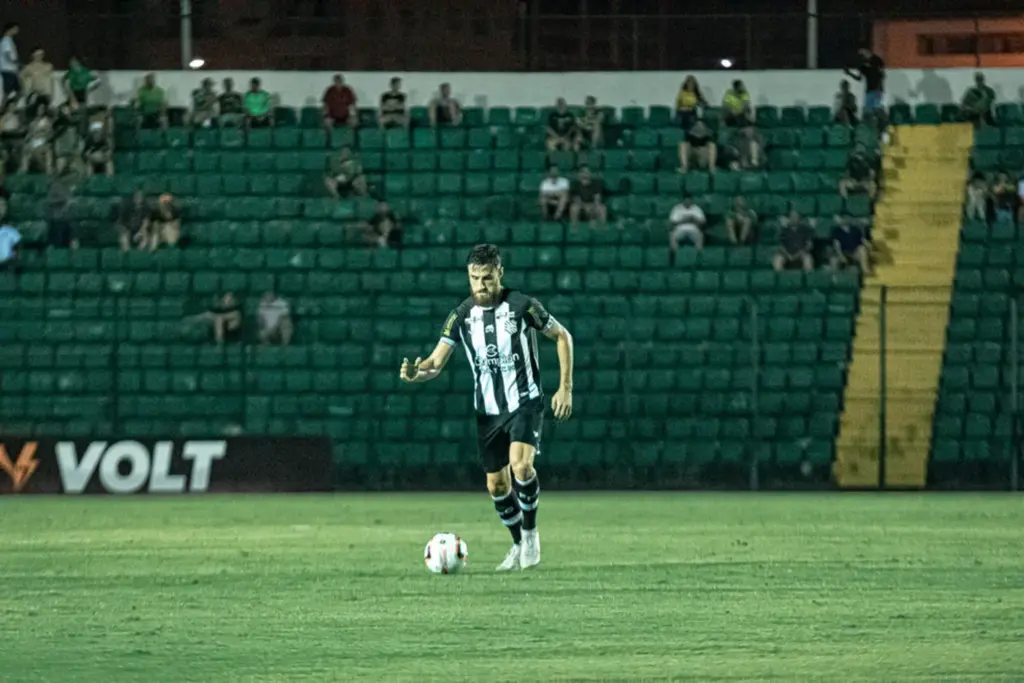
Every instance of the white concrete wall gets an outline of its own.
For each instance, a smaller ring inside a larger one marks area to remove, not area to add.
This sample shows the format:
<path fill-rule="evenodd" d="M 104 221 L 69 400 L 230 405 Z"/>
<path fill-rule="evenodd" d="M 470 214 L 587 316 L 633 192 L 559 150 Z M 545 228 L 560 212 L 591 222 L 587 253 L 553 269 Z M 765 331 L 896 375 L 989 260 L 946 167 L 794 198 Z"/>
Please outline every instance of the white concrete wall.
<path fill-rule="evenodd" d="M 595 95 L 601 105 L 620 107 L 627 106 L 672 105 L 684 72 L 479 73 L 427 73 L 345 72 L 346 81 L 356 92 L 360 106 L 376 106 L 392 75 L 401 77 L 411 106 L 426 105 L 442 81 L 451 82 L 454 95 L 466 106 L 551 106 L 559 95 L 573 104 L 581 104 L 586 95 Z M 756 105 L 830 105 L 844 73 L 836 70 L 747 72 L 721 70 L 694 73 L 710 103 L 718 104 L 733 79 L 743 79 Z M 331 72 L 261 72 L 175 71 L 157 73 L 158 83 L 167 90 L 172 106 L 188 106 L 190 93 L 204 76 L 215 78 L 219 91 L 221 78 L 232 76 L 237 90 L 247 89 L 249 77 L 257 76 L 263 80 L 263 87 L 278 97 L 281 105 L 298 107 L 318 104 L 324 88 L 330 84 Z M 887 98 L 890 103 L 901 101 L 911 104 L 957 102 L 973 79 L 975 69 L 909 70 L 889 70 L 887 78 Z M 124 104 L 129 102 L 146 72 L 120 71 L 102 73 L 96 100 L 110 104 Z M 983 70 L 999 101 L 1021 101 L 1024 97 L 1024 68 Z M 861 83 L 851 82 L 856 94 L 863 95 Z"/>

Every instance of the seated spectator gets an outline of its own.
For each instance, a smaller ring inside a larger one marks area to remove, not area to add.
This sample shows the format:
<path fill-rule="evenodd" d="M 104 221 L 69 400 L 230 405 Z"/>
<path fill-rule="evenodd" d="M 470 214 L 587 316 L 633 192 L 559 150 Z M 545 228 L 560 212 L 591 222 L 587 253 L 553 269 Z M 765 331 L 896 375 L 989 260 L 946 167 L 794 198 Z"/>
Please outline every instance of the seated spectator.
<path fill-rule="evenodd" d="M 434 127 L 441 125 L 457 126 L 461 124 L 462 116 L 461 104 L 451 94 L 450 83 L 441 83 L 438 95 L 430 102 L 429 109 L 430 124 Z"/>
<path fill-rule="evenodd" d="M 250 83 L 250 88 L 243 97 L 243 105 L 247 120 L 248 128 L 258 128 L 274 126 L 273 120 L 272 99 L 269 93 L 261 87 L 261 82 L 259 78 L 251 78 Z"/>
<path fill-rule="evenodd" d="M 401 92 L 402 80 L 394 76 L 390 81 L 390 89 L 381 95 L 378 120 L 381 128 L 400 127 L 408 127 L 408 118 L 406 108 L 406 95 Z"/>
<path fill-rule="evenodd" d="M 70 103 L 66 102 L 58 107 L 57 115 L 53 127 L 53 148 L 55 160 L 56 173 L 58 176 L 70 172 L 77 172 L 81 166 L 83 147 L 81 132 L 81 119 L 80 111 L 72 110 Z"/>
<path fill-rule="evenodd" d="M 865 193 L 874 201 L 877 189 L 875 166 L 878 162 L 869 153 L 866 146 L 862 143 L 857 143 L 849 157 L 847 164 L 846 175 L 839 182 L 838 188 L 841 195 L 845 198 L 852 192 Z"/>
<path fill-rule="evenodd" d="M 745 127 L 753 125 L 754 115 L 751 105 L 750 96 L 741 80 L 734 80 L 731 89 L 724 94 L 722 106 L 723 118 L 725 125 L 733 127 Z"/>
<path fill-rule="evenodd" d="M 732 207 L 726 215 L 726 226 L 730 241 L 734 244 L 746 244 L 750 242 L 757 222 L 757 215 L 747 204 L 745 197 L 741 195 L 735 198 Z"/>
<path fill-rule="evenodd" d="M 192 108 L 189 119 L 192 126 L 207 128 L 211 127 L 217 118 L 218 95 L 214 90 L 214 82 L 212 78 L 204 78 L 199 88 L 193 90 L 191 94 Z"/>
<path fill-rule="evenodd" d="M 688 195 L 683 198 L 682 202 L 673 207 L 669 217 L 670 227 L 669 239 L 670 263 L 675 266 L 679 244 L 681 240 L 691 240 L 698 251 L 702 249 L 704 244 L 703 226 L 706 222 L 706 217 L 702 208 L 693 203 L 693 198 Z"/>
<path fill-rule="evenodd" d="M 682 84 L 676 98 L 675 107 L 677 124 L 685 131 L 690 131 L 701 115 L 701 107 L 706 106 L 707 103 L 694 76 L 688 75 Z"/>
<path fill-rule="evenodd" d="M 369 243 L 384 248 L 400 249 L 402 241 L 402 229 L 396 215 L 390 208 L 387 202 L 382 200 L 378 204 L 377 210 L 367 223 L 367 239 Z"/>
<path fill-rule="evenodd" d="M 213 301 L 208 311 L 195 317 L 195 320 L 210 324 L 215 341 L 218 345 L 227 340 L 235 341 L 241 339 L 242 323 L 242 310 L 240 304 L 232 292 L 227 292 Z"/>
<path fill-rule="evenodd" d="M 752 125 L 734 130 L 730 138 L 728 146 L 724 149 L 721 155 L 723 166 L 732 170 L 756 170 L 763 166 L 765 157 L 764 150 L 765 144 L 763 138 Z"/>
<path fill-rule="evenodd" d="M 814 235 L 813 228 L 815 221 L 805 222 L 797 211 L 792 210 L 788 216 L 780 219 L 779 249 L 773 259 L 773 265 L 776 271 L 780 271 L 795 267 L 799 267 L 806 271 L 813 271 L 814 264 L 812 255 Z"/>
<path fill-rule="evenodd" d="M 995 223 L 1012 223 L 1018 208 L 1017 204 L 1019 200 L 1018 189 L 1010 180 L 1008 174 L 1001 171 L 996 177 L 990 192 L 993 204 Z"/>
<path fill-rule="evenodd" d="M 223 127 L 232 126 L 241 126 L 245 119 L 245 110 L 242 94 L 233 89 L 233 78 L 225 78 L 223 81 L 223 92 L 217 97 L 218 119 L 219 125 Z"/>
<path fill-rule="evenodd" d="M 172 247 L 177 246 L 181 236 L 181 214 L 180 209 L 171 194 L 165 193 L 160 195 L 150 214 L 149 223 L 150 227 L 149 234 L 151 250 L 155 250 L 162 244 Z"/>
<path fill-rule="evenodd" d="M 129 251 L 133 243 L 141 248 L 147 247 L 150 242 L 149 235 L 150 213 L 142 189 L 137 189 L 132 195 L 123 198 L 117 208 L 115 221 L 121 247 L 123 251 Z"/>
<path fill-rule="evenodd" d="M 167 128 L 167 101 L 164 89 L 156 85 L 156 75 L 151 73 L 145 76 L 143 84 L 138 90 L 135 101 L 135 105 L 138 116 L 137 125 L 142 129 Z"/>
<path fill-rule="evenodd" d="M 262 345 L 274 344 L 285 346 L 290 345 L 293 329 L 289 303 L 272 291 L 266 291 L 262 297 L 258 308 L 259 328 L 259 338 Z"/>
<path fill-rule="evenodd" d="M 53 69 L 52 64 L 46 61 L 43 49 L 37 48 L 33 50 L 30 63 L 21 70 L 21 79 L 26 108 L 30 111 L 34 111 L 37 106 L 41 104 L 48 108 L 53 104 L 54 96 Z"/>
<path fill-rule="evenodd" d="M 11 100 L 0 106 L 0 159 L 3 163 L 0 172 L 5 172 L 20 168 L 25 139 L 26 129 L 21 110 L 16 107 L 16 101 Z"/>
<path fill-rule="evenodd" d="M 21 171 L 25 173 L 32 169 L 39 169 L 48 175 L 53 173 L 53 151 L 51 143 L 53 134 L 53 123 L 45 106 L 39 105 L 36 110 L 34 119 L 29 123 L 25 138 L 24 147 L 21 159 Z"/>
<path fill-rule="evenodd" d="M 580 133 L 580 144 L 592 149 L 600 147 L 603 139 L 604 113 L 597 107 L 596 98 L 592 96 L 586 96 L 584 110 L 581 116 L 577 118 L 577 127 Z"/>
<path fill-rule="evenodd" d="M 691 156 L 696 163 L 697 168 L 705 169 L 713 173 L 716 167 L 718 154 L 717 145 L 713 138 L 713 133 L 701 118 L 697 118 L 694 124 L 687 132 L 686 139 L 679 144 L 680 171 L 684 173 L 690 169 Z"/>
<path fill-rule="evenodd" d="M 0 221 L 0 272 L 5 272 L 11 274 L 16 274 L 18 269 L 20 244 L 22 239 L 20 232 L 10 224 Z"/>
<path fill-rule="evenodd" d="M 113 150 L 111 138 L 100 121 L 91 121 L 84 142 L 83 155 L 87 177 L 99 173 L 108 176 L 114 176 Z"/>
<path fill-rule="evenodd" d="M 987 220 L 988 210 L 989 189 L 984 174 L 980 172 L 975 172 L 967 185 L 966 190 L 965 214 L 968 219 L 977 220 Z"/>
<path fill-rule="evenodd" d="M 576 118 L 568 108 L 564 98 L 558 98 L 556 102 L 556 109 L 549 114 L 547 124 L 547 139 L 546 144 L 549 151 L 563 150 L 568 151 L 575 151 L 579 149 L 580 135 L 576 123 Z"/>
<path fill-rule="evenodd" d="M 835 271 L 851 265 L 859 265 L 866 278 L 872 276 L 872 266 L 870 256 L 870 244 L 866 235 L 861 227 L 855 224 L 850 216 L 845 214 L 836 217 L 836 224 L 832 232 L 832 239 L 833 251 L 831 261 L 831 266 Z"/>
<path fill-rule="evenodd" d="M 357 99 L 353 90 L 345 84 L 342 74 L 336 74 L 333 78 L 332 85 L 325 89 L 322 98 L 324 127 L 328 132 L 336 126 L 356 127 L 358 124 Z"/>
<path fill-rule="evenodd" d="M 350 148 L 344 147 L 339 152 L 329 163 L 328 175 L 325 179 L 325 185 L 329 193 L 336 198 L 346 197 L 351 195 L 366 196 L 368 192 L 367 182 L 360 162 L 354 158 Z"/>
<path fill-rule="evenodd" d="M 577 181 L 571 185 L 570 194 L 570 213 L 571 229 L 576 230 L 580 219 L 587 220 L 593 225 L 595 220 L 604 229 L 607 219 L 607 209 L 603 202 L 604 187 L 601 180 L 592 178 L 589 169 L 585 167 L 580 167 Z"/>
<path fill-rule="evenodd" d="M 984 74 L 979 72 L 975 74 L 975 85 L 967 89 L 963 97 L 961 105 L 961 112 L 964 120 L 977 125 L 985 124 L 994 125 L 994 119 L 992 110 L 996 96 L 994 90 L 986 84 Z"/>
<path fill-rule="evenodd" d="M 101 82 L 92 70 L 85 66 L 77 56 L 72 56 L 69 62 L 69 68 L 62 79 L 62 87 L 66 97 L 72 108 L 87 107 L 88 103 L 88 95 L 90 91 L 95 89 Z"/>
<path fill-rule="evenodd" d="M 562 220 L 564 213 L 569 201 L 570 184 L 567 178 L 561 175 L 557 166 L 551 166 L 548 171 L 548 176 L 541 181 L 539 191 L 539 200 L 542 217 L 546 220 Z"/>
<path fill-rule="evenodd" d="M 849 81 L 845 80 L 841 81 L 839 90 L 835 97 L 833 112 L 833 117 L 835 122 L 849 126 L 856 126 L 858 123 L 858 107 L 856 97 L 850 88 Z"/>
<path fill-rule="evenodd" d="M 71 189 L 70 184 L 61 179 L 55 179 L 50 182 L 44 204 L 44 216 L 47 223 L 49 247 L 58 248 L 68 248 L 73 246 L 77 247 L 77 241 L 74 237 L 71 219 Z"/>

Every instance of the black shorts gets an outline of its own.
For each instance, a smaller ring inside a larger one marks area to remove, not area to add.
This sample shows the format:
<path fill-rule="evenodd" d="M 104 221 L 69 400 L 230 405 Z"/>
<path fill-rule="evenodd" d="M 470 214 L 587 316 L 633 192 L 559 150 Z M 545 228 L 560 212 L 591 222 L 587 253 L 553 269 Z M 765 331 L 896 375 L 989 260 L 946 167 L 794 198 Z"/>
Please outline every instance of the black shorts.
<path fill-rule="evenodd" d="M 478 452 L 481 463 L 485 471 L 489 473 L 500 471 L 509 464 L 509 450 L 512 442 L 519 442 L 534 446 L 539 454 L 543 422 L 544 406 L 542 398 L 530 400 L 513 413 L 502 415 L 477 415 Z"/>
<path fill-rule="evenodd" d="M 0 82 L 2 85 L 3 94 L 5 98 L 10 98 L 21 93 L 21 84 L 18 72 L 4 71 L 0 73 Z"/>

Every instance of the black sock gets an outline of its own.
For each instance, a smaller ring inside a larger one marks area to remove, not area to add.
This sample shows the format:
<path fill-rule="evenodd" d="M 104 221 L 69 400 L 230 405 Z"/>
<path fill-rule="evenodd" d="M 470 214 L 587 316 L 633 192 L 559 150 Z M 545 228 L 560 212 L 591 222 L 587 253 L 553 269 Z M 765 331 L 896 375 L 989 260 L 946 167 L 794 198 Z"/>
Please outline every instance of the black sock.
<path fill-rule="evenodd" d="M 523 517 L 516 494 L 515 490 L 511 490 L 503 496 L 497 497 L 492 496 L 495 507 L 502 522 L 509 530 L 512 536 L 514 543 L 519 544 L 521 540 L 522 533 Z"/>
<path fill-rule="evenodd" d="M 540 491 L 538 474 L 535 471 L 532 477 L 527 482 L 522 482 L 514 477 L 514 486 L 523 518 L 522 525 L 523 530 L 528 531 L 536 529 L 536 520 L 538 508 Z"/>

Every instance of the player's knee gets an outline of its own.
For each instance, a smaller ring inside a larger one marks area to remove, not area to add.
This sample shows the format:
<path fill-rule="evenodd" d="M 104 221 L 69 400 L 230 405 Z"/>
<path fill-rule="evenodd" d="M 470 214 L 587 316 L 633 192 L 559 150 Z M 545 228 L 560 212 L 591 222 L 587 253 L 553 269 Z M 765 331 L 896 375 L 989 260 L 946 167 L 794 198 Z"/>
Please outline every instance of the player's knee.
<path fill-rule="evenodd" d="M 514 443 L 510 449 L 509 460 L 512 472 L 515 476 L 521 480 L 528 478 L 532 474 L 535 448 L 527 444 L 519 443 Z"/>

